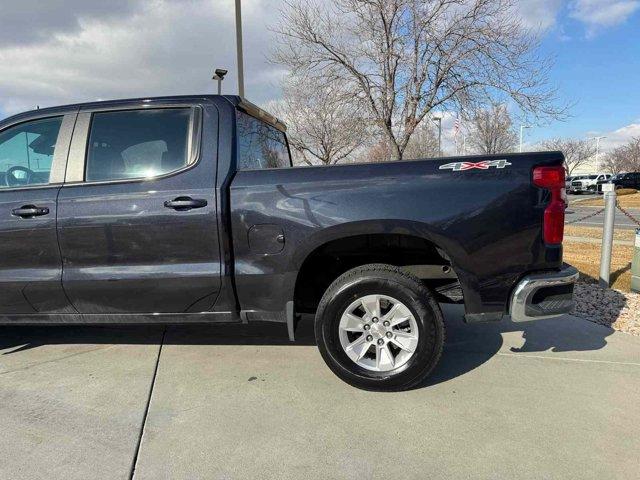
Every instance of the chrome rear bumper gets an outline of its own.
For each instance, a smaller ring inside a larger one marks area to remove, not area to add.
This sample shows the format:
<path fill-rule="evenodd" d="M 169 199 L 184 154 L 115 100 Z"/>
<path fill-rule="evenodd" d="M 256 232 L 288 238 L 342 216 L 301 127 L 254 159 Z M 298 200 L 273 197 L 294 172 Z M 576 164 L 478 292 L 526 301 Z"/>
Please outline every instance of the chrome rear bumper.
<path fill-rule="evenodd" d="M 573 295 L 573 287 L 578 278 L 578 272 L 574 267 L 566 266 L 558 272 L 544 272 L 527 275 L 517 285 L 512 295 L 510 305 L 510 314 L 513 322 L 520 322 L 552 317 L 570 312 L 574 306 Z"/>

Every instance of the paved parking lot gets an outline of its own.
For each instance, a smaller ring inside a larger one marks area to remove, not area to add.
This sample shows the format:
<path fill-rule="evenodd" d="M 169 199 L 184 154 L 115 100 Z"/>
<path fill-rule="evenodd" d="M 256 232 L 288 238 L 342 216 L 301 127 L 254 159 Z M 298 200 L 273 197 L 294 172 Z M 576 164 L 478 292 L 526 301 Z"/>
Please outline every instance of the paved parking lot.
<path fill-rule="evenodd" d="M 604 213 L 599 213 L 593 217 L 589 215 L 601 211 L 601 207 L 580 206 L 580 201 L 592 198 L 599 198 L 597 194 L 572 195 L 568 195 L 569 206 L 565 213 L 567 223 L 575 223 L 575 225 L 590 227 L 603 227 Z M 616 209 L 615 216 L 615 227 L 618 229 L 634 229 L 638 228 L 637 224 L 627 217 L 619 210 Z M 628 211 L 637 218 L 640 218 L 640 209 L 634 208 L 627 208 Z M 590 217 L 583 220 L 580 220 L 588 216 Z"/>
<path fill-rule="evenodd" d="M 442 361 L 429 383 L 409 392 L 389 394 L 359 391 L 339 381 L 324 365 L 313 343 L 310 321 L 303 322 L 297 344 L 287 343 L 283 325 L 191 327 L 0 327 L 0 422 L 2 426 L 0 478 L 82 479 L 309 478 L 363 479 L 374 478 L 576 478 L 637 478 L 640 467 L 640 407 L 640 339 L 572 317 L 520 324 L 463 325 L 457 308 L 447 311 L 447 341 Z"/>
<path fill-rule="evenodd" d="M 594 216 L 590 216 L 590 215 L 599 211 L 600 209 L 596 207 L 580 207 L 578 203 L 574 206 L 570 206 L 566 212 L 566 222 L 579 226 L 594 227 L 602 227 L 604 220 L 604 213 L 599 213 Z M 615 229 L 629 229 L 634 230 L 639 226 L 626 216 L 620 211 L 616 209 L 615 216 Z M 640 218 L 640 209 L 626 209 L 636 218 Z M 591 217 L 585 219 L 583 218 L 588 216 Z"/>

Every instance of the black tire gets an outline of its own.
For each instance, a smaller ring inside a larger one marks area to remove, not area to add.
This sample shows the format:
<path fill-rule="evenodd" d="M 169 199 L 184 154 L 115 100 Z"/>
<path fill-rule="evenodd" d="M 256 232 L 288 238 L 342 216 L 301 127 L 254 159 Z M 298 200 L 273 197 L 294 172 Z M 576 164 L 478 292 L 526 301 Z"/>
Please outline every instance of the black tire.
<path fill-rule="evenodd" d="M 334 281 L 323 295 L 315 315 L 315 336 L 322 357 L 332 371 L 340 378 L 351 385 L 366 390 L 389 391 L 399 391 L 409 389 L 423 382 L 433 370 L 441 355 L 444 342 L 444 326 L 442 314 L 438 304 L 429 289 L 416 277 L 403 271 L 397 267 L 384 264 L 369 264 L 349 270 Z M 384 372 L 372 371 L 362 367 L 350 359 L 343 349 L 339 339 L 339 324 L 342 314 L 352 302 L 363 296 L 372 294 L 385 295 L 399 300 L 410 310 L 416 320 L 419 335 L 416 350 L 406 363 L 397 369 Z"/>

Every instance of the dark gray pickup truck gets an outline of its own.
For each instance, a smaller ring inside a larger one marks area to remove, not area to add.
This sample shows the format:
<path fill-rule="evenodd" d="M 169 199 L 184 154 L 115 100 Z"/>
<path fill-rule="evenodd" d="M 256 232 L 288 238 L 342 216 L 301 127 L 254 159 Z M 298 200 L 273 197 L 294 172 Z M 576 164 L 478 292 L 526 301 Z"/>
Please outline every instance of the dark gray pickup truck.
<path fill-rule="evenodd" d="M 293 341 L 298 315 L 314 312 L 317 343 L 325 362 L 340 378 L 360 388 L 397 390 L 409 388 L 424 380 L 437 363 L 443 346 L 444 328 L 439 302 L 464 303 L 467 322 L 499 320 L 507 314 L 516 322 L 557 315 L 571 310 L 576 270 L 561 263 L 565 188 L 562 153 L 554 152 L 319 167 L 292 167 L 284 124 L 243 99 L 231 96 L 187 96 L 91 103 L 28 112 L 0 121 L 0 317 L 3 324 L 248 322 L 267 319 L 285 324 Z"/>

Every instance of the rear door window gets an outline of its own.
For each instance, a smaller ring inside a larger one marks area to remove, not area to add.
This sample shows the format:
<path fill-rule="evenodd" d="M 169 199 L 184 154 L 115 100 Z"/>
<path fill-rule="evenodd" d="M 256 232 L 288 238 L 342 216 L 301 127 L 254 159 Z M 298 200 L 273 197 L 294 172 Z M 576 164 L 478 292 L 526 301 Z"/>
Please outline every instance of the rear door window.
<path fill-rule="evenodd" d="M 284 133 L 274 127 L 238 110 L 236 117 L 238 149 L 237 148 L 238 169 L 258 169 L 290 167 L 291 163 L 287 142 Z"/>
<path fill-rule="evenodd" d="M 94 113 L 92 119 L 87 152 L 85 181 L 105 181 L 153 177 L 178 170 L 188 165 L 190 156 L 188 152 L 191 114 L 191 108 L 166 108 Z"/>
<path fill-rule="evenodd" d="M 62 123 L 63 117 L 55 117 L 27 122 L 8 128 L 0 133 L 0 188 L 13 188 L 34 185 L 44 185 L 49 183 L 50 176 L 55 147 Z"/>

